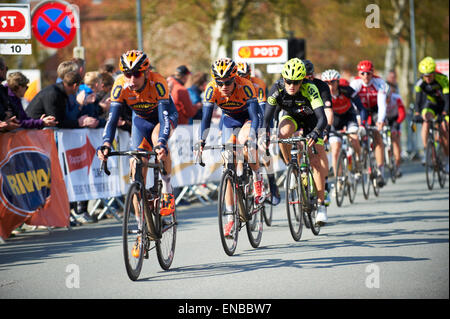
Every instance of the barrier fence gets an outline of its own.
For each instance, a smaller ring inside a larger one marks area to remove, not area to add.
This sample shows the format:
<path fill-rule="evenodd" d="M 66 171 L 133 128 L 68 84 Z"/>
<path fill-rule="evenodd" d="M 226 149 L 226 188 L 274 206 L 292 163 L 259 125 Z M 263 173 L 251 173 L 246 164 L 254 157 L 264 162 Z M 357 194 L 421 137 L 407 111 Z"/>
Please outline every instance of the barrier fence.
<path fill-rule="evenodd" d="M 104 199 L 109 199 L 126 194 L 129 177 L 129 163 L 127 157 L 110 157 L 107 162 L 112 175 L 107 176 L 101 169 L 101 163 L 96 154 L 96 148 L 102 144 L 103 129 L 62 129 L 56 130 L 47 129 L 43 130 L 24 130 L 0 134 L 0 237 L 7 238 L 12 230 L 23 224 L 62 227 L 68 226 L 70 213 L 69 202 Z M 219 182 L 222 170 L 222 159 L 220 152 L 209 150 L 204 152 L 203 157 L 206 167 L 196 166 L 192 148 L 198 135 L 199 125 L 179 125 L 169 140 L 172 162 L 172 175 L 171 182 L 173 187 L 182 187 L 185 194 L 187 188 L 201 184 Z M 118 129 L 113 145 L 114 150 L 129 150 L 130 133 Z M 286 168 L 278 155 L 277 145 L 273 143 L 271 151 L 271 167 L 275 172 Z M 207 145 L 220 144 L 220 133 L 217 127 L 213 126 L 207 140 Z M 153 180 L 151 170 L 148 171 L 147 188 Z"/>

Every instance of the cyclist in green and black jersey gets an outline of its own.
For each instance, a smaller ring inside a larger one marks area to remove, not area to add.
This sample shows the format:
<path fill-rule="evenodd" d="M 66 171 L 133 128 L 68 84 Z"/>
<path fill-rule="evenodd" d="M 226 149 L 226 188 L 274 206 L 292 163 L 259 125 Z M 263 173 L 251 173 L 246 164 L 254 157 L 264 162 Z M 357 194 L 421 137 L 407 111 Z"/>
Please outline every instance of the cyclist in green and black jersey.
<path fill-rule="evenodd" d="M 299 58 L 293 58 L 286 62 L 282 71 L 282 79 L 278 80 L 272 87 L 267 98 L 267 103 L 263 127 L 266 128 L 266 133 L 269 134 L 270 125 L 269 124 L 272 119 L 277 108 L 282 109 L 285 113 L 280 120 L 278 138 L 289 138 L 298 130 L 303 129 L 302 135 L 309 139 L 308 146 L 315 146 L 318 154 L 310 154 L 311 164 L 313 172 L 313 176 L 317 187 L 318 199 L 318 207 L 317 222 L 325 223 L 327 220 L 327 212 L 324 203 L 324 195 L 325 181 L 328 171 L 328 163 L 327 158 L 323 144 L 323 131 L 327 125 L 327 119 L 324 110 L 324 106 L 318 88 L 309 80 L 305 79 L 306 75 L 306 69 L 304 64 Z M 290 162 L 290 144 L 280 144 L 280 149 L 286 165 Z"/>
<path fill-rule="evenodd" d="M 419 64 L 418 69 L 422 75 L 416 83 L 415 86 L 416 97 L 415 106 L 415 120 L 423 119 L 424 120 L 421 133 L 423 144 L 425 147 L 428 135 L 428 124 L 425 120 L 430 120 L 438 116 L 442 116 L 446 119 L 441 124 L 439 130 L 440 142 L 444 149 L 445 154 L 447 158 L 446 169 L 448 173 L 449 139 L 448 123 L 449 107 L 449 81 L 446 75 L 436 72 L 436 64 L 433 58 L 429 57 L 425 57 Z"/>

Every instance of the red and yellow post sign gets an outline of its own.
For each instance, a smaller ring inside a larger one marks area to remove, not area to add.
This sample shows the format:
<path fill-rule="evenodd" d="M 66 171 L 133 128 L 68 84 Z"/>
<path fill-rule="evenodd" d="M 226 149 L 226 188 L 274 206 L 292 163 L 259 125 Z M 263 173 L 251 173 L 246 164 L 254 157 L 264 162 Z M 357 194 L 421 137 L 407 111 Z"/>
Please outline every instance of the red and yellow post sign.
<path fill-rule="evenodd" d="M 24 223 L 31 225 L 39 225 L 61 227 L 68 226 L 69 220 L 69 201 L 58 157 L 53 130 L 24 130 L 18 132 L 0 134 L 0 237 L 7 238 L 14 229 Z"/>
<path fill-rule="evenodd" d="M 260 64 L 283 63 L 287 61 L 288 53 L 287 39 L 277 39 L 275 40 L 257 40 L 233 41 L 233 59 L 237 61 L 241 61 L 251 63 Z"/>

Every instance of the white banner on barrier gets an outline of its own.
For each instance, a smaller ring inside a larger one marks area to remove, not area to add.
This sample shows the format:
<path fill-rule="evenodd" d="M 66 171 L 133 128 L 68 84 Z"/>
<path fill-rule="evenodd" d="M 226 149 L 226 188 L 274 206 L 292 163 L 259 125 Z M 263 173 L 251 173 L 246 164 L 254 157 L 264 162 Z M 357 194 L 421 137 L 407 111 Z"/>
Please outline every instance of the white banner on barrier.
<path fill-rule="evenodd" d="M 96 154 L 96 148 L 103 143 L 102 138 L 103 129 L 63 129 L 57 131 L 58 152 L 60 161 L 62 167 L 69 199 L 70 202 L 113 197 L 120 196 L 126 192 L 126 179 L 128 175 L 128 160 L 123 157 L 112 157 L 108 159 L 108 167 L 111 172 L 111 176 L 107 176 L 101 169 L 101 163 Z M 117 137 L 114 144 L 114 149 L 125 150 L 129 150 L 129 133 L 121 130 L 117 130 Z"/>
<path fill-rule="evenodd" d="M 129 160 L 126 156 L 119 157 L 113 156 L 108 159 L 108 165 L 111 175 L 107 176 L 101 169 L 101 163 L 96 154 L 96 148 L 103 143 L 102 139 L 103 129 L 61 129 L 56 132 L 59 158 L 61 165 L 70 202 L 114 197 L 124 195 L 128 188 Z M 179 125 L 173 133 L 169 141 L 169 148 L 171 153 L 172 165 L 171 183 L 173 187 L 180 187 L 220 181 L 222 170 L 222 159 L 220 150 L 204 150 L 203 155 L 204 168 L 196 163 L 193 152 L 193 146 L 197 141 L 199 125 Z M 114 150 L 130 150 L 130 134 L 122 130 L 117 130 L 115 142 L 113 144 Z M 285 169 L 285 165 L 278 155 L 278 148 L 277 144 L 271 144 L 271 169 L 278 171 Z M 212 125 L 206 143 L 208 145 L 221 145 L 221 136 L 217 125 Z M 146 186 L 151 187 L 153 183 L 153 172 L 149 168 Z"/>

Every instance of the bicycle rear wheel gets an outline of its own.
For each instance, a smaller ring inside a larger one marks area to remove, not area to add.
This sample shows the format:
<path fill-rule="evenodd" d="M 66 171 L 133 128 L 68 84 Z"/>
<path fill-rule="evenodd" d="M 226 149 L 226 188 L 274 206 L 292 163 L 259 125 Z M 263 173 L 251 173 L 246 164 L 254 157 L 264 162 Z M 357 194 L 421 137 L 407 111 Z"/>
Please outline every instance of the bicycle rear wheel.
<path fill-rule="evenodd" d="M 176 243 L 176 234 L 177 230 L 176 215 L 176 210 L 172 215 L 164 216 L 159 215 L 159 208 L 158 206 L 157 214 L 159 217 L 159 224 L 161 229 L 161 233 L 162 237 L 156 241 L 156 249 L 157 253 L 158 261 L 162 269 L 167 270 L 169 269 L 173 261 Z M 159 200 L 157 204 L 159 205 Z"/>
<path fill-rule="evenodd" d="M 366 147 L 365 149 L 364 147 L 362 154 L 362 172 L 361 181 L 363 192 L 364 198 L 367 200 L 369 198 L 371 179 L 371 168 L 369 152 Z"/>
<path fill-rule="evenodd" d="M 351 163 L 347 163 L 348 171 L 347 183 L 348 187 L 347 190 L 350 203 L 353 203 L 355 199 L 357 190 L 357 182 L 356 177 L 357 169 L 357 165 L 356 156 L 354 152 L 351 157 Z"/>
<path fill-rule="evenodd" d="M 346 156 L 345 154 L 342 150 L 339 155 L 338 160 L 336 166 L 335 191 L 336 203 L 338 207 L 341 207 L 344 198 L 347 180 L 346 177 L 346 168 L 347 170 Z"/>
<path fill-rule="evenodd" d="M 141 194 L 140 188 L 138 183 L 132 183 L 129 189 L 126 197 L 123 221 L 123 229 L 122 233 L 123 239 L 123 254 L 127 273 L 130 279 L 134 281 L 137 280 L 140 274 L 142 267 L 144 256 L 147 252 L 147 245 L 149 244 L 146 231 L 146 224 L 144 216 L 144 203 Z"/>
<path fill-rule="evenodd" d="M 389 167 L 391 180 L 394 184 L 396 181 L 397 167 L 393 149 L 393 146 L 391 142 L 388 153 L 389 153 Z"/>
<path fill-rule="evenodd" d="M 434 185 L 436 172 L 435 167 L 435 154 L 436 154 L 434 146 L 434 142 L 433 140 L 429 140 L 425 151 L 425 170 L 426 176 L 427 186 L 429 190 L 432 190 Z"/>
<path fill-rule="evenodd" d="M 306 186 L 308 198 L 308 210 L 307 214 L 311 230 L 314 235 L 319 235 L 320 231 L 320 224 L 316 221 L 318 205 L 317 200 L 317 189 L 313 177 L 312 172 L 308 170 L 308 176 Z M 304 190 L 304 185 L 302 181 L 302 194 Z"/>
<path fill-rule="evenodd" d="M 240 220 L 238 210 L 238 199 L 235 182 L 231 170 L 227 170 L 223 172 L 219 188 L 218 199 L 218 212 L 219 232 L 222 245 L 224 250 L 227 255 L 232 256 L 236 249 L 240 226 Z M 232 198 L 233 202 L 231 210 L 226 207 L 226 194 Z"/>
<path fill-rule="evenodd" d="M 437 171 L 438 177 L 438 181 L 441 188 L 444 188 L 445 186 L 447 175 L 445 168 L 446 157 L 443 151 L 442 146 L 438 145 L 437 156 L 437 165 L 438 169 Z"/>
<path fill-rule="evenodd" d="M 301 237 L 302 233 L 303 225 L 303 220 L 302 216 L 303 212 L 302 207 L 302 195 L 299 190 L 301 181 L 299 177 L 297 168 L 293 165 L 289 165 L 287 172 L 286 179 L 286 209 L 290 231 L 292 236 L 295 241 L 299 241 Z M 306 198 L 306 193 L 303 197 Z"/>
<path fill-rule="evenodd" d="M 256 207 L 254 202 L 253 185 L 253 179 L 250 175 L 249 182 L 249 186 L 247 190 L 245 195 L 246 199 L 246 203 L 247 213 L 252 218 L 246 222 L 246 228 L 248 237 L 250 243 L 253 248 L 257 248 L 261 242 L 263 229 L 263 214 L 262 209 L 265 206 Z"/>

